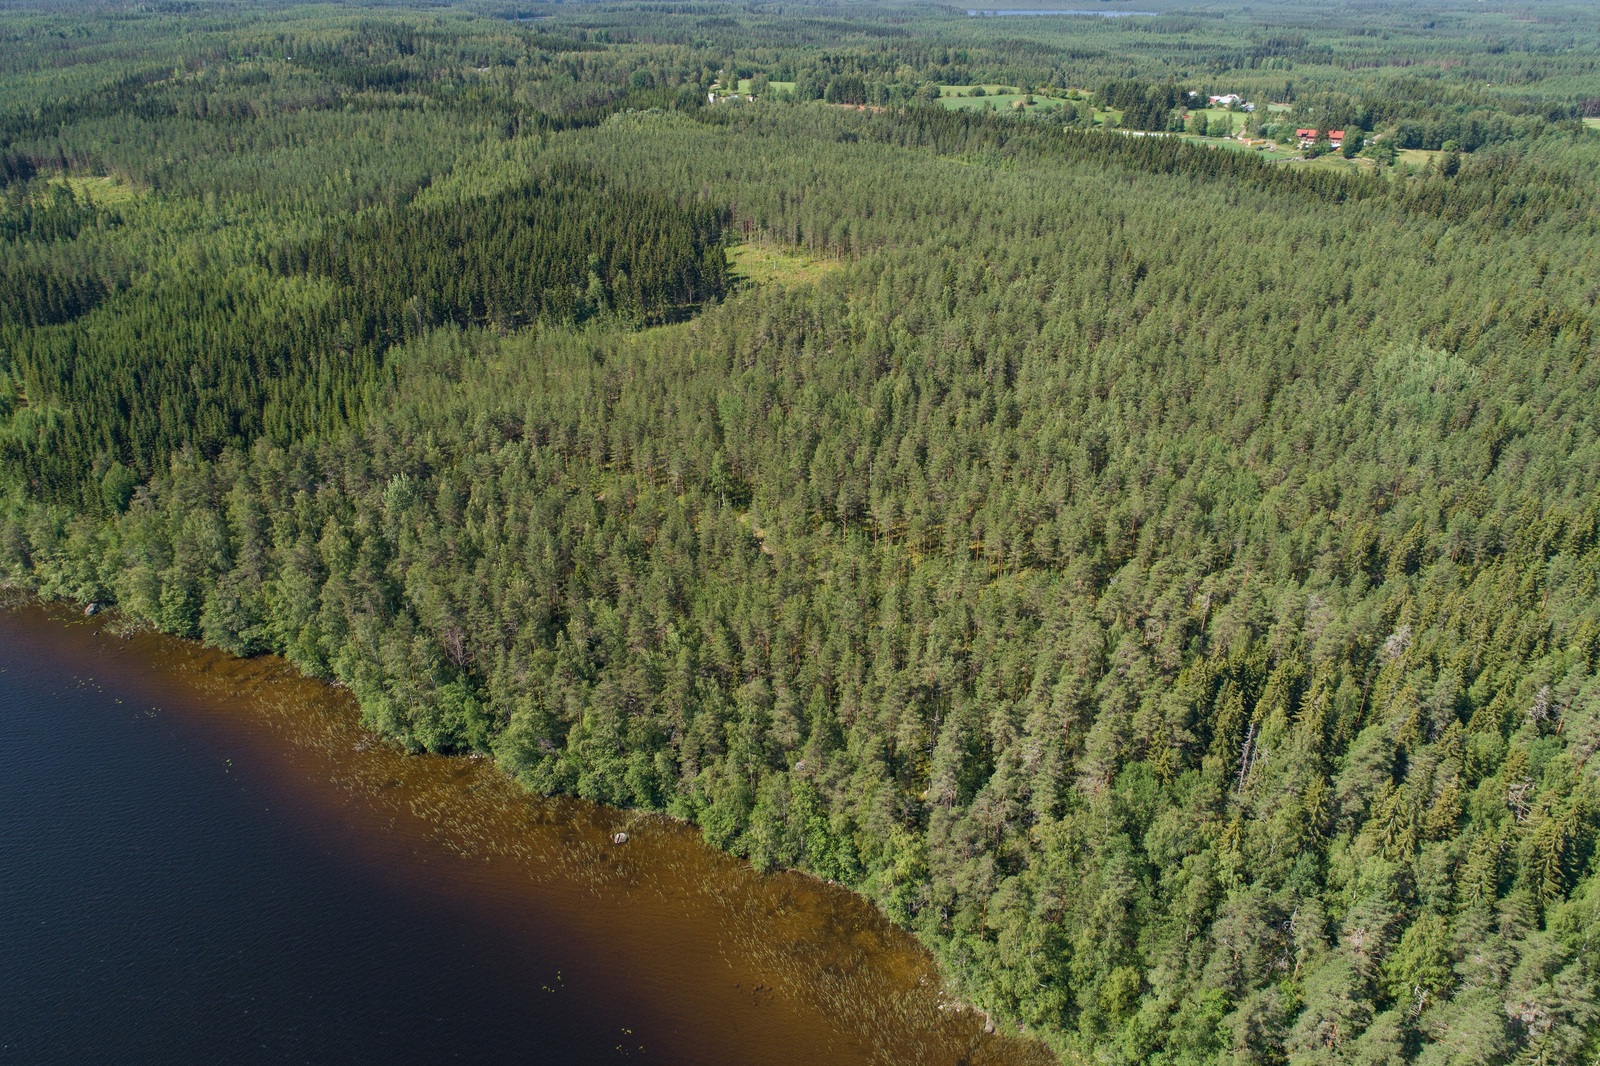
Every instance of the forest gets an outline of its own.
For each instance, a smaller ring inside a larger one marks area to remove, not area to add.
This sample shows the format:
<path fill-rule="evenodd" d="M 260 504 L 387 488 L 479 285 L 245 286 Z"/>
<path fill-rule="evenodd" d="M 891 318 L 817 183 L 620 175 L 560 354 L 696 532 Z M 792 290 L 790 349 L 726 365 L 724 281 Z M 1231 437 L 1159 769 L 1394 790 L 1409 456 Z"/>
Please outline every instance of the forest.
<path fill-rule="evenodd" d="M 1064 1063 L 1600 1063 L 1600 25 L 1580 2 L 1205 5 L 1141 0 L 1149 14 L 978 18 L 932 3 L 350 5 L 42 2 L 0 6 L 0 584 L 89 605 L 244 656 L 268 653 L 353 690 L 369 728 L 410 750 L 486 755 L 530 790 L 673 814 L 760 869 L 795 868 L 850 885 L 923 940 L 958 996 L 1048 1043 Z M 1238 94 L 1228 130 L 1348 129 L 1353 150 L 1284 155 L 1190 131 L 1199 97 Z"/>

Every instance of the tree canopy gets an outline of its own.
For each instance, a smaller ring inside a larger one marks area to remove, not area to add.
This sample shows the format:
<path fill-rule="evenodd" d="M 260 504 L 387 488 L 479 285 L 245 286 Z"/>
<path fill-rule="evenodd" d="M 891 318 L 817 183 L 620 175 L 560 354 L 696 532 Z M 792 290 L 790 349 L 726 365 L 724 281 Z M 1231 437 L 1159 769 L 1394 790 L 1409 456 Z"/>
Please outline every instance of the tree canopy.
<path fill-rule="evenodd" d="M 1594 65 L 1553 41 L 1600 36 L 1559 4 L 1541 22 L 1449 3 L 1428 28 L 1405 6 L 1378 9 L 1379 32 L 1311 11 L 1093 19 L 971 18 L 925 7 L 540 6 L 534 11 L 197 6 L 193 11 L 22 9 L 0 13 L 0 581 L 90 602 L 242 655 L 270 652 L 353 689 L 372 728 L 415 750 L 486 753 L 530 789 L 676 813 L 760 868 L 795 867 L 852 885 L 925 940 L 963 996 L 1046 1039 L 1066 1061 L 1197 1063 L 1579 1062 L 1599 1052 L 1600 524 L 1599 135 L 1580 121 L 1600 97 Z M 1192 91 L 1231 87 L 1434 157 L 1414 166 L 1362 156 L 1277 162 L 1170 128 Z M 937 88 L 985 84 L 1089 96 L 1112 125 L 945 107 Z M 761 78 L 755 100 L 713 105 L 709 92 Z"/>

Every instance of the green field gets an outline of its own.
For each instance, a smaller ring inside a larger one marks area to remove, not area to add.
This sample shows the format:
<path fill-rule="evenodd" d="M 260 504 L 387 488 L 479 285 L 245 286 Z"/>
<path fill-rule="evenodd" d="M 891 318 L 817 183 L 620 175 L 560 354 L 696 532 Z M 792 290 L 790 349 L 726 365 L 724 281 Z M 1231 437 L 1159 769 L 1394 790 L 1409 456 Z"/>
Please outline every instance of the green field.
<path fill-rule="evenodd" d="M 984 96 L 969 95 L 979 85 L 940 85 L 940 104 L 949 110 L 962 111 L 981 111 L 992 109 L 997 112 L 1025 111 L 1029 113 L 1047 112 L 1082 103 L 1092 103 L 1092 94 L 1079 91 L 1079 100 L 1061 96 L 1048 96 L 1041 93 L 1033 94 L 1033 104 L 1016 107 L 1017 101 L 1025 101 L 1027 97 L 1018 86 L 998 84 L 983 84 Z M 1114 123 L 1120 121 L 1121 111 L 1105 111 L 1097 109 L 1094 113 L 1094 125 L 1104 125 L 1108 113 Z"/>
<path fill-rule="evenodd" d="M 1401 166 L 1420 170 L 1439 156 L 1441 152 L 1422 149 L 1402 149 L 1398 152 L 1396 161 L 1397 167 Z"/>
<path fill-rule="evenodd" d="M 1296 161 L 1301 158 L 1297 150 L 1284 148 L 1270 141 L 1260 144 L 1247 144 L 1232 138 L 1203 137 L 1188 133 L 1181 135 L 1184 140 L 1197 144 L 1219 149 L 1253 153 L 1266 161 L 1279 162 Z"/>
<path fill-rule="evenodd" d="M 1590 117 L 1582 119 L 1585 126 L 1591 129 L 1600 130 L 1600 117 Z"/>
<path fill-rule="evenodd" d="M 997 111 L 1026 110 L 1030 112 L 1055 110 L 1064 106 L 1066 101 L 1035 94 L 1032 98 L 1034 102 L 1019 109 L 1015 107 L 1018 101 L 1026 101 L 1027 95 L 1015 92 L 999 92 L 981 97 L 949 96 L 942 96 L 940 102 L 945 107 L 953 110 L 980 111 L 990 106 Z"/>
<path fill-rule="evenodd" d="M 795 81 L 768 81 L 766 93 L 772 94 L 793 92 L 796 86 Z M 753 78 L 740 78 L 738 82 L 737 92 L 742 93 L 752 93 Z"/>
<path fill-rule="evenodd" d="M 63 184 L 70 188 L 78 198 L 90 200 L 98 205 L 107 205 L 134 200 L 137 194 L 134 189 L 114 178 L 105 176 L 91 177 L 68 176 L 50 179 L 52 184 Z"/>
<path fill-rule="evenodd" d="M 1233 131 L 1237 133 L 1245 128 L 1246 121 L 1251 117 L 1248 113 L 1230 111 L 1226 109 L 1204 108 L 1190 110 L 1186 112 L 1192 120 L 1195 116 L 1204 115 L 1208 124 L 1225 123 L 1231 120 Z"/>
<path fill-rule="evenodd" d="M 970 95 L 974 89 L 982 87 L 986 95 L 1001 94 L 1014 94 L 1020 91 L 1019 87 L 993 83 L 960 84 L 940 85 L 940 92 L 941 98 L 964 97 Z"/>
<path fill-rule="evenodd" d="M 1354 173 L 1368 168 L 1370 161 L 1346 159 L 1338 153 L 1329 153 L 1304 162 L 1304 166 L 1311 169 L 1324 170 L 1342 173 Z"/>
<path fill-rule="evenodd" d="M 732 275 L 739 281 L 755 285 L 776 284 L 787 287 L 810 284 L 839 269 L 845 264 L 840 260 L 809 255 L 790 247 L 773 243 L 752 244 L 742 243 L 730 248 L 727 253 Z"/>
<path fill-rule="evenodd" d="M 137 198 L 138 192 L 130 186 L 113 177 L 101 176 L 75 176 L 53 175 L 46 178 L 34 189 L 32 197 L 36 203 L 48 200 L 49 191 L 58 188 L 68 188 L 77 199 L 102 207 L 129 202 Z M 0 199 L 0 213 L 5 210 L 5 202 Z"/>

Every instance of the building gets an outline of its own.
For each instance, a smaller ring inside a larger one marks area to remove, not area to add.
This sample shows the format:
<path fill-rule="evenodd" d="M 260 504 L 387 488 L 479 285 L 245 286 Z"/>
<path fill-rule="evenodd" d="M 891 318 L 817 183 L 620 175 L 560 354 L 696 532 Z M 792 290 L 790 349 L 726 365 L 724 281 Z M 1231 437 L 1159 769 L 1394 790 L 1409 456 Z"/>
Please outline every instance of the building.
<path fill-rule="evenodd" d="M 1308 148 L 1314 145 L 1318 138 L 1320 132 L 1316 129 L 1296 129 L 1296 135 L 1300 149 Z M 1342 130 L 1328 130 L 1327 134 L 1330 147 L 1334 149 L 1341 148 L 1346 132 Z"/>
<path fill-rule="evenodd" d="M 1236 94 L 1227 94 L 1225 95 L 1214 95 L 1208 97 L 1208 102 L 1211 107 L 1229 108 L 1236 105 L 1243 105 L 1245 102 L 1243 98 Z"/>

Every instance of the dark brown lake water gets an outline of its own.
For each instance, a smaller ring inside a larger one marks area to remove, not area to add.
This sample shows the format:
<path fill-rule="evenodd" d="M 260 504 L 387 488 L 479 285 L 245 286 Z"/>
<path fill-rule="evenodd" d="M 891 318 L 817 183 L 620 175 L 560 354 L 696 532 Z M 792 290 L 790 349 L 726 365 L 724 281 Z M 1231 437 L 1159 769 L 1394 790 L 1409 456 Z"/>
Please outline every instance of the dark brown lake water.
<path fill-rule="evenodd" d="M 441 1062 L 763 1064 L 1043 1064 L 1054 1061 L 1035 1043 L 983 1033 L 982 1016 L 950 1007 L 928 954 L 863 901 L 840 889 L 796 874 L 759 875 L 670 819 L 524 795 L 485 761 L 401 755 L 364 733 L 347 693 L 297 677 L 278 659 L 235 660 L 192 644 L 41 605 L 0 609 L 0 1063 L 378 1063 Z M 632 835 L 621 848 L 608 841 L 617 829 Z"/>

